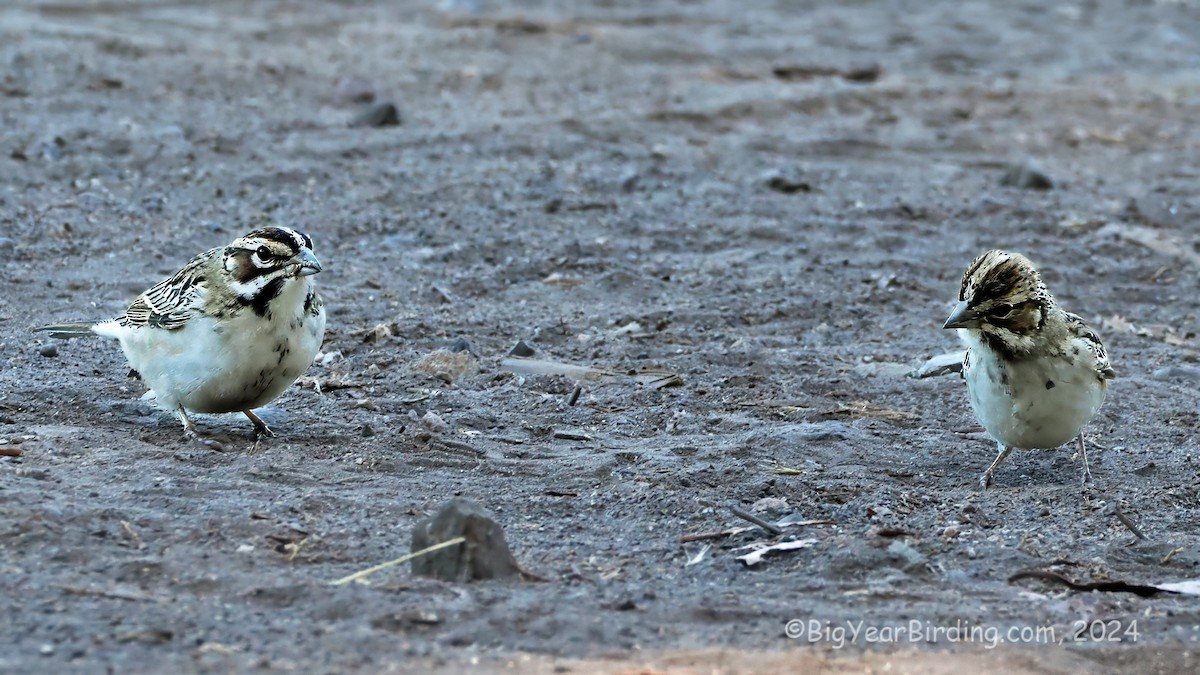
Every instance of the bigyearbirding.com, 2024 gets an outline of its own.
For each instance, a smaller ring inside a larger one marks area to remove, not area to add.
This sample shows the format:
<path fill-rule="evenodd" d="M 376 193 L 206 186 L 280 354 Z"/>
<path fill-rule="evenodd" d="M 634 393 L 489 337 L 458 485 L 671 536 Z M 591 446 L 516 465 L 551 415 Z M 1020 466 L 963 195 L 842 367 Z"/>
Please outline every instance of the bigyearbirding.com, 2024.
<path fill-rule="evenodd" d="M 814 643 L 825 643 L 837 650 L 849 645 L 918 643 L 937 644 L 973 643 L 991 649 L 1003 644 L 1039 644 L 1056 645 L 1079 642 L 1104 642 L 1109 643 L 1136 642 L 1138 638 L 1137 620 L 1077 620 L 1067 625 L 1030 626 L 1026 625 L 998 626 L 963 620 L 942 624 L 914 619 L 909 621 L 873 624 L 863 620 L 824 621 L 811 619 L 792 619 L 785 624 L 785 634 L 788 638 Z"/>

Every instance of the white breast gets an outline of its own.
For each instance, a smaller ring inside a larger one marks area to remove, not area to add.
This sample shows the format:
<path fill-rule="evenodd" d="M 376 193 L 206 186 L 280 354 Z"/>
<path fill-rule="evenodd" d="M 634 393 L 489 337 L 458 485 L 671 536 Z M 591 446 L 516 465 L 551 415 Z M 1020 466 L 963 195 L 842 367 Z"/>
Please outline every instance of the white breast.
<path fill-rule="evenodd" d="M 323 310 L 315 315 L 304 312 L 304 301 L 313 282 L 306 277 L 289 283 L 272 302 L 267 316 L 257 316 L 249 306 L 221 319 L 204 316 L 193 317 L 182 328 L 171 330 L 149 327 L 129 327 L 110 322 L 94 327 L 96 333 L 118 339 L 129 362 L 155 393 L 161 407 L 172 410 L 181 406 L 190 411 L 206 413 L 235 412 L 259 407 L 276 398 L 310 366 L 323 340 L 325 320 Z"/>
<path fill-rule="evenodd" d="M 1106 388 L 1097 375 L 1092 354 L 1082 342 L 1075 355 L 1070 348 L 1061 356 L 1011 361 L 1001 360 L 981 341 L 968 334 L 963 336 L 969 347 L 968 367 L 964 371 L 971 404 L 978 418 L 991 436 L 1006 446 L 1024 449 L 1050 449 L 1071 441 L 1097 413 L 1105 397 Z"/>

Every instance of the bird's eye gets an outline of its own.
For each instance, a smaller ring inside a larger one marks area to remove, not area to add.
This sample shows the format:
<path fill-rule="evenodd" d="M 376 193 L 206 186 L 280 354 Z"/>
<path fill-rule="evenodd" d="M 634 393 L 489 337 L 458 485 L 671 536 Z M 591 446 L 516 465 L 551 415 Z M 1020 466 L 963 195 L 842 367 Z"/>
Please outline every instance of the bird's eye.
<path fill-rule="evenodd" d="M 256 251 L 257 256 L 264 261 L 272 257 L 272 254 L 269 248 L 264 245 L 259 247 Z"/>
<path fill-rule="evenodd" d="M 1009 304 L 1002 304 L 997 306 L 994 310 L 994 314 L 999 317 L 1005 317 L 1012 313 L 1014 309 L 1013 305 Z"/>

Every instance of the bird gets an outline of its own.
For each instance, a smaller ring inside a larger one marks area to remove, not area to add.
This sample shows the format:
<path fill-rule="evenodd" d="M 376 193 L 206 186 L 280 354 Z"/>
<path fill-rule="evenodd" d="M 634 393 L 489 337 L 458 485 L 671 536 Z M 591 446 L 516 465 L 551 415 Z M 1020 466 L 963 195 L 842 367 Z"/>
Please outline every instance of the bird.
<path fill-rule="evenodd" d="M 984 490 L 993 483 L 996 470 L 1014 449 L 1054 449 L 1076 438 L 1083 466 L 1082 482 L 1091 480 L 1082 430 L 1097 414 L 1106 396 L 1109 381 L 1116 376 L 1099 336 L 1077 315 L 1064 311 L 1052 296 L 1032 262 L 1024 255 L 991 249 L 974 259 L 962 278 L 957 303 L 942 328 L 956 330 L 967 347 L 962 370 L 974 413 L 998 446 L 998 454 L 979 480 Z"/>
<path fill-rule="evenodd" d="M 254 426 L 254 442 L 274 435 L 268 425 L 252 411 L 276 398 L 311 365 L 322 343 L 326 320 L 325 309 L 312 277 L 324 269 L 314 254 L 311 237 L 290 227 L 271 224 L 253 230 L 222 247 L 213 248 L 193 258 L 176 273 L 140 294 L 119 317 L 96 323 L 63 323 L 37 328 L 55 338 L 100 336 L 118 341 L 131 367 L 150 388 L 159 406 L 178 415 L 187 437 L 219 450 L 220 443 L 204 440 L 188 414 L 242 412 Z"/>

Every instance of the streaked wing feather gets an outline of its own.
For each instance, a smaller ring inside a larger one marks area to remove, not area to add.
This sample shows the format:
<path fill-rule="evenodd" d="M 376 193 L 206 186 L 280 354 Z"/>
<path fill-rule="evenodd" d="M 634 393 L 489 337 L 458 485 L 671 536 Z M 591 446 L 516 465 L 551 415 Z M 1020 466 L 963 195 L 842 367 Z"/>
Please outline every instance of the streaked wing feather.
<path fill-rule="evenodd" d="M 196 257 L 175 274 L 142 293 L 128 308 L 119 321 L 124 325 L 136 327 L 151 327 L 173 330 L 184 326 L 191 317 L 195 315 L 203 298 L 202 292 L 207 284 L 203 274 L 204 266 L 215 254 L 215 249 Z"/>
<path fill-rule="evenodd" d="M 1095 366 L 1098 375 L 1103 381 L 1115 378 L 1115 372 L 1112 368 L 1106 350 L 1101 341 L 1098 334 L 1086 324 L 1082 317 L 1070 312 L 1066 313 L 1068 324 L 1073 335 L 1083 340 L 1092 352 L 1095 359 Z"/>

